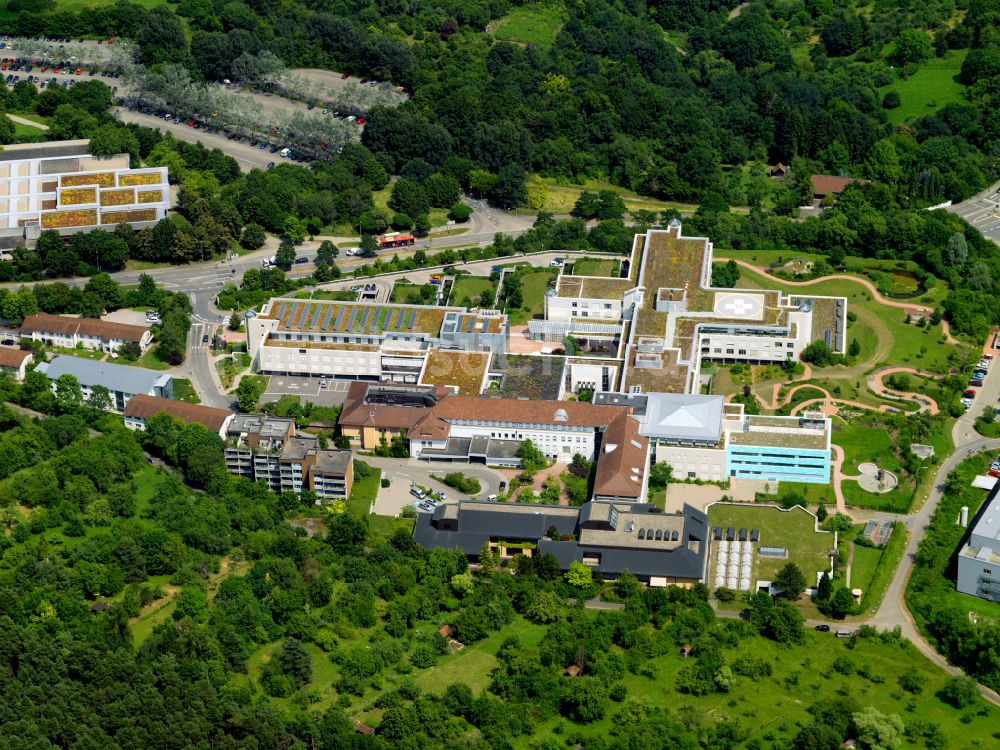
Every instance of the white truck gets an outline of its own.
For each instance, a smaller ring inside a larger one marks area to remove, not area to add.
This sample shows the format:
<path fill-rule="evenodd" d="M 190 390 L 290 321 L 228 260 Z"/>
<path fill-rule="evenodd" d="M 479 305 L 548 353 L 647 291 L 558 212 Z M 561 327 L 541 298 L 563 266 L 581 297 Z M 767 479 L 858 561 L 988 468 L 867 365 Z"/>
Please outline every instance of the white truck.
<path fill-rule="evenodd" d="M 287 158 L 290 152 L 290 148 L 284 148 L 279 151 L 279 155 L 284 158 Z"/>
<path fill-rule="evenodd" d="M 276 265 L 276 260 L 275 256 L 270 256 L 272 257 L 262 259 L 262 266 L 264 269 L 268 269 Z"/>

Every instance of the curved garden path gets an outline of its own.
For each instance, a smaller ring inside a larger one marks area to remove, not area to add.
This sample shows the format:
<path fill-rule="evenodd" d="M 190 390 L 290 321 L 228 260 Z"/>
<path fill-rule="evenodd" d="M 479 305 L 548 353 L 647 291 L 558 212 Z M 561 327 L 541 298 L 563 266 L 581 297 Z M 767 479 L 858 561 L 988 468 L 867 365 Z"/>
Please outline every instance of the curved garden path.
<path fill-rule="evenodd" d="M 770 269 L 764 266 L 758 266 L 744 260 L 735 258 L 719 257 L 715 260 L 722 261 L 734 260 L 736 264 L 769 278 L 773 278 L 780 283 L 792 286 L 807 286 L 821 283 L 832 280 L 845 280 L 857 283 L 865 287 L 872 295 L 874 300 L 880 304 L 907 310 L 912 309 L 923 311 L 927 314 L 931 313 L 932 309 L 921 305 L 917 305 L 890 299 L 883 296 L 871 281 L 855 275 L 839 273 L 825 276 L 810 280 L 796 281 L 787 280 L 769 273 Z"/>
<path fill-rule="evenodd" d="M 886 387 L 883 383 L 883 378 L 894 373 L 901 373 L 912 374 L 931 379 L 941 379 L 941 374 L 929 372 L 906 366 L 892 366 L 879 369 L 869 374 L 867 381 L 868 388 L 877 395 L 887 394 L 894 397 L 904 399 L 916 403 L 919 407 L 918 411 L 927 411 L 932 414 L 939 414 L 939 407 L 935 400 L 927 396 L 912 392 L 899 391 Z"/>

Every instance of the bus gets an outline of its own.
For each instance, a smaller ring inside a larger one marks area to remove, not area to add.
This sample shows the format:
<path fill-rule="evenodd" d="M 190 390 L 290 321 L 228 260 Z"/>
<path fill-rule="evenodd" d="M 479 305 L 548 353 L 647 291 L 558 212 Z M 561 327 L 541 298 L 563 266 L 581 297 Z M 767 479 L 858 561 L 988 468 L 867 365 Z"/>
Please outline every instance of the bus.
<path fill-rule="evenodd" d="M 411 246 L 415 244 L 415 237 L 411 234 L 406 234 L 393 233 L 383 235 L 378 238 L 379 247 L 383 249 L 407 246 Z"/>

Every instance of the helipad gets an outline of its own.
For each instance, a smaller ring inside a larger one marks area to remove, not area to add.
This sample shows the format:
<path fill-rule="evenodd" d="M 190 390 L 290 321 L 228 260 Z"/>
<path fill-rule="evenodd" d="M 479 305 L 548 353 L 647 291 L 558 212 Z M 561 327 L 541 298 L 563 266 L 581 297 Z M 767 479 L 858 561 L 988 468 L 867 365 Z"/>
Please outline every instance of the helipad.
<path fill-rule="evenodd" d="M 764 302 L 764 294 L 728 293 L 716 293 L 714 314 L 719 317 L 733 319 L 759 320 L 763 318 Z"/>

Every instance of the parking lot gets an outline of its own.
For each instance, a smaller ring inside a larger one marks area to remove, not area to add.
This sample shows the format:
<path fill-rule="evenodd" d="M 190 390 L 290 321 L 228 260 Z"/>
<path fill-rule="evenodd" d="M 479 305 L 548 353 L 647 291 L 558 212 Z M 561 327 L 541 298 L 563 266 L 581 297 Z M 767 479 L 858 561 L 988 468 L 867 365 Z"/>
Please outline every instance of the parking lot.
<path fill-rule="evenodd" d="M 987 238 L 1000 243 L 1000 189 L 1000 182 L 974 197 L 948 208 L 949 211 L 957 214 L 974 226 Z"/>
<path fill-rule="evenodd" d="M 326 388 L 322 388 L 320 379 L 312 377 L 272 375 L 268 385 L 268 389 L 261 398 L 261 402 L 275 402 L 285 395 L 295 395 L 306 401 L 319 405 L 328 406 L 343 404 L 351 381 L 336 380 L 328 379 Z"/>
<path fill-rule="evenodd" d="M 390 487 L 381 489 L 375 504 L 375 514 L 393 516 L 401 514 L 403 507 L 417 503 L 416 498 L 410 494 L 411 481 L 434 491 L 444 491 L 449 501 L 469 499 L 469 496 L 457 492 L 433 477 L 442 476 L 451 471 L 460 471 L 469 477 L 474 477 L 479 480 L 482 489 L 471 499 L 482 499 L 499 491 L 499 483 L 506 478 L 499 471 L 480 465 L 436 463 L 407 459 L 370 457 L 366 456 L 362 459 L 371 466 L 382 470 L 384 478 L 390 480 Z"/>

